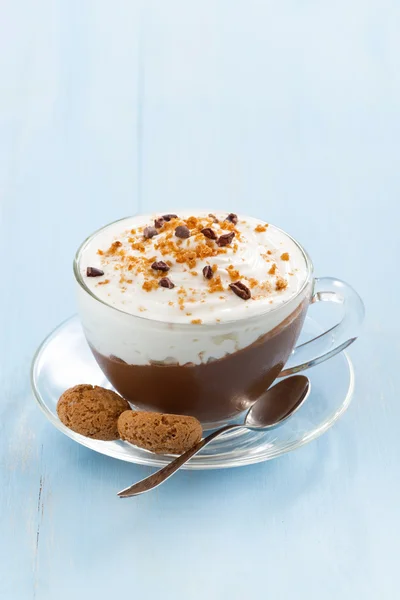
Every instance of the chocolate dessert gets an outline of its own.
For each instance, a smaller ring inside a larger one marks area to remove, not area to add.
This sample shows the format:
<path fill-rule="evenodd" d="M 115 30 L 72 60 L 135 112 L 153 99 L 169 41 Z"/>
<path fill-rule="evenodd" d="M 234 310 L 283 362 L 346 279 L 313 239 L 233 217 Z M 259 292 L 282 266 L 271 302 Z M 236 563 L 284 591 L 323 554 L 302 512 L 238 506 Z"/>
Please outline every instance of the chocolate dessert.
<path fill-rule="evenodd" d="M 101 368 L 116 390 L 139 409 L 192 416 L 209 425 L 230 419 L 250 406 L 271 384 L 284 366 L 298 338 L 308 307 L 312 287 L 311 268 L 301 248 L 284 232 L 257 219 L 230 214 L 204 212 L 195 216 L 188 214 L 149 215 L 129 218 L 106 227 L 89 239 L 78 253 L 78 295 L 81 319 L 88 342 Z"/>
<path fill-rule="evenodd" d="M 306 302 L 280 325 L 249 346 L 218 360 L 212 360 L 204 364 L 166 365 L 159 364 L 143 365 L 130 365 L 117 357 L 100 355 L 92 346 L 93 354 L 106 376 L 119 393 L 140 409 L 193 416 L 206 424 L 232 418 L 246 409 L 264 393 L 280 373 L 299 335 L 307 309 Z"/>

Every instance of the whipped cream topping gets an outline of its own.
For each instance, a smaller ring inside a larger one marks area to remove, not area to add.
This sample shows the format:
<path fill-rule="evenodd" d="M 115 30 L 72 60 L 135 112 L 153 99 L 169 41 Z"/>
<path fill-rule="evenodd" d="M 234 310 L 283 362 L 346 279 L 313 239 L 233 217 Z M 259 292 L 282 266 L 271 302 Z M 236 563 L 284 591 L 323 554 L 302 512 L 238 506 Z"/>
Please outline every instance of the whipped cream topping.
<path fill-rule="evenodd" d="M 307 264 L 303 253 L 297 244 L 281 230 L 255 218 L 218 212 L 210 216 L 208 212 L 196 213 L 180 212 L 177 218 L 168 214 L 165 220 L 160 219 L 161 215 L 148 215 L 131 217 L 106 226 L 88 241 L 81 251 L 79 268 L 83 282 L 96 297 L 109 305 L 129 314 L 170 323 L 192 323 L 196 325 L 229 322 L 266 313 L 296 296 L 308 276 Z"/>

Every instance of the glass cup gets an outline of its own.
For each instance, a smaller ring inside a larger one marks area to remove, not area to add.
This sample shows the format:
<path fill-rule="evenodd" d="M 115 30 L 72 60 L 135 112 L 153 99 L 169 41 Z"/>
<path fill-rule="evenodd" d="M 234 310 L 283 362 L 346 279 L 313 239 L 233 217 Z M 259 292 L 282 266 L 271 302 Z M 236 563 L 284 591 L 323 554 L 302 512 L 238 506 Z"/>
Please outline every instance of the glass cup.
<path fill-rule="evenodd" d="M 100 367 L 114 388 L 137 409 L 166 413 L 190 415 L 198 418 L 206 429 L 224 425 L 249 408 L 268 388 L 276 378 L 298 372 L 327 359 L 344 349 L 357 338 L 364 316 L 364 307 L 361 299 L 348 283 L 328 277 L 314 278 L 312 263 L 306 251 L 287 234 L 303 253 L 307 267 L 307 277 L 296 295 L 274 309 L 251 317 L 217 323 L 197 325 L 165 322 L 126 313 L 97 298 L 86 285 L 80 273 L 80 261 L 83 250 L 99 232 L 95 232 L 78 249 L 74 263 L 74 272 L 77 284 L 79 314 L 87 341 Z M 321 300 L 343 304 L 343 317 L 339 323 L 315 338 L 300 346 L 296 345 L 309 305 Z"/>

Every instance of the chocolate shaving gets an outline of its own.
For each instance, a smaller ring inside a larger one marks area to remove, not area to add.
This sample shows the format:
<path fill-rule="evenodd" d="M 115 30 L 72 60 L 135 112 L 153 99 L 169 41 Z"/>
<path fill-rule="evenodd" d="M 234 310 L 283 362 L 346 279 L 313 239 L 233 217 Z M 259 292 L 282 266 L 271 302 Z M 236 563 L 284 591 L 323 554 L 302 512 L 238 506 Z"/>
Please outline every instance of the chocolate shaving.
<path fill-rule="evenodd" d="M 211 213 L 207 215 L 211 218 L 212 218 L 214 223 L 219 223 L 218 219 L 217 218 L 214 214 Z"/>
<path fill-rule="evenodd" d="M 163 217 L 159 217 L 154 220 L 154 225 L 157 229 L 162 227 L 165 221 Z"/>
<path fill-rule="evenodd" d="M 165 272 L 169 271 L 170 267 L 163 261 L 155 261 L 151 266 L 152 269 Z"/>
<path fill-rule="evenodd" d="M 239 281 L 230 284 L 229 286 L 235 294 L 244 300 L 247 300 L 251 298 L 251 292 L 250 290 L 246 285 Z"/>
<path fill-rule="evenodd" d="M 231 232 L 220 236 L 217 241 L 217 245 L 221 247 L 226 246 L 231 243 L 233 239 L 235 236 L 235 232 Z"/>
<path fill-rule="evenodd" d="M 201 232 L 203 235 L 209 239 L 215 240 L 217 239 L 217 235 L 212 229 L 208 227 L 201 230 Z"/>
<path fill-rule="evenodd" d="M 213 276 L 213 270 L 211 266 L 208 265 L 204 267 L 202 271 L 203 272 L 203 276 L 207 279 L 211 279 Z"/>
<path fill-rule="evenodd" d="M 104 271 L 94 267 L 87 267 L 86 273 L 87 277 L 97 277 L 102 276 L 104 275 Z"/>
<path fill-rule="evenodd" d="M 238 221 L 238 218 L 236 214 L 232 213 L 230 213 L 226 218 L 225 220 L 229 222 L 231 222 L 236 225 Z"/>
<path fill-rule="evenodd" d="M 150 239 L 157 235 L 157 229 L 154 227 L 148 226 L 150 227 L 145 227 L 144 232 L 143 230 L 143 235 L 145 239 Z"/>
<path fill-rule="evenodd" d="M 167 277 L 165 277 L 159 280 L 159 286 L 170 289 L 174 288 L 175 286 L 171 280 Z"/>
<path fill-rule="evenodd" d="M 188 227 L 180 225 L 181 226 L 176 227 L 175 232 L 175 236 L 182 239 L 186 239 L 190 237 L 190 231 L 188 228 Z"/>
<path fill-rule="evenodd" d="M 165 215 L 162 216 L 163 220 L 168 222 L 172 219 L 178 218 L 179 217 L 175 214 L 167 214 Z"/>

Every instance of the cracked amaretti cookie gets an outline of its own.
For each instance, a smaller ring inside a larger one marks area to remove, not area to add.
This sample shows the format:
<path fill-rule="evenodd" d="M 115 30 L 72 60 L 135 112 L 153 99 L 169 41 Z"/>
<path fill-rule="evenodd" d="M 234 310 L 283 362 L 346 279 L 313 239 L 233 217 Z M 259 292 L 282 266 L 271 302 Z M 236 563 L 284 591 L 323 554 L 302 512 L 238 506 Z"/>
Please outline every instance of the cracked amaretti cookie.
<path fill-rule="evenodd" d="M 62 423 L 72 430 L 80 434 L 94 439 L 105 440 L 114 440 L 119 438 L 117 423 L 119 415 L 124 412 L 130 411 L 130 407 L 127 401 L 113 391 L 97 386 L 93 386 L 89 384 L 82 384 L 73 387 L 65 391 L 60 398 L 57 405 L 57 413 Z"/>
<path fill-rule="evenodd" d="M 202 428 L 200 423 L 196 418 L 188 416 L 155 413 L 151 412 L 138 412 L 130 410 L 124 412 L 119 416 L 118 423 L 118 429 L 121 439 L 125 440 L 135 445 L 160 454 L 181 454 L 192 447 L 201 440 L 202 434 Z"/>

